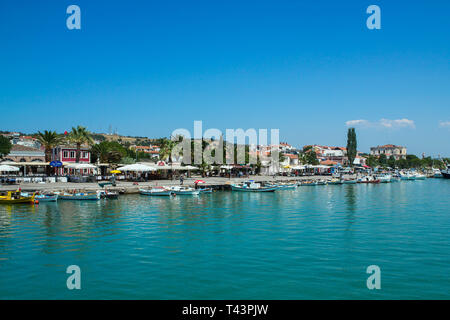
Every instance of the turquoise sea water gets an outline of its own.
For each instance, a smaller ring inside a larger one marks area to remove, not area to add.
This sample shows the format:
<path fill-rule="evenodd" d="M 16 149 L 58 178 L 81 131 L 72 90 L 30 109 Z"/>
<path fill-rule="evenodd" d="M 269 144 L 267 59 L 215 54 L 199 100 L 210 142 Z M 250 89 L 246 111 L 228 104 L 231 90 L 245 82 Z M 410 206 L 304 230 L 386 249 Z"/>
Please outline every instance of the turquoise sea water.
<path fill-rule="evenodd" d="M 295 190 L 278 191 L 274 194 L 222 192 L 191 197 L 178 197 L 174 199 L 128 195 L 116 200 L 93 202 L 76 202 L 42 203 L 37 206 L 26 205 L 0 206 L 0 299 L 242 299 L 450 299 L 450 180 L 430 179 L 423 181 L 405 181 L 391 184 L 367 185 L 302 186 Z M 66 286 L 66 267 L 77 264 L 81 269 L 81 290 L 68 290 Z M 368 290 L 366 286 L 366 267 L 377 264 L 381 269 L 381 290 Z"/>

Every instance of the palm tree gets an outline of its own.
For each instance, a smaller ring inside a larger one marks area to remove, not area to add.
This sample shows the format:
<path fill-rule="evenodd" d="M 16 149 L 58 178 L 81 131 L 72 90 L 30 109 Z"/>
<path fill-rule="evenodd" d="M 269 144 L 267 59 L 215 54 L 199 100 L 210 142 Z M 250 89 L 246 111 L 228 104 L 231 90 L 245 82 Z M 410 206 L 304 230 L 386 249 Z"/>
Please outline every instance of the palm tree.
<path fill-rule="evenodd" d="M 91 134 L 87 129 L 86 127 L 80 126 L 75 127 L 72 127 L 72 131 L 70 133 L 68 137 L 68 140 L 72 143 L 76 145 L 76 163 L 79 163 L 81 150 L 81 146 L 84 144 L 92 145 L 93 144 L 93 140 Z"/>
<path fill-rule="evenodd" d="M 94 145 L 91 149 L 91 154 L 95 155 L 98 160 L 102 163 L 104 163 L 108 162 L 108 155 L 110 151 L 107 142 L 101 142 L 101 143 Z"/>
<path fill-rule="evenodd" d="M 53 149 L 59 145 L 62 142 L 63 138 L 60 134 L 58 134 L 54 131 L 49 131 L 45 130 L 42 134 L 39 130 L 36 138 L 41 144 L 45 149 L 45 161 L 49 163 L 52 159 L 52 153 Z M 46 167 L 47 175 L 50 175 L 50 167 L 48 166 Z"/>
<path fill-rule="evenodd" d="M 170 139 L 164 138 L 160 147 L 160 158 L 161 160 L 165 160 L 167 159 L 169 163 L 172 163 L 172 152 L 177 143 L 174 139 Z"/>

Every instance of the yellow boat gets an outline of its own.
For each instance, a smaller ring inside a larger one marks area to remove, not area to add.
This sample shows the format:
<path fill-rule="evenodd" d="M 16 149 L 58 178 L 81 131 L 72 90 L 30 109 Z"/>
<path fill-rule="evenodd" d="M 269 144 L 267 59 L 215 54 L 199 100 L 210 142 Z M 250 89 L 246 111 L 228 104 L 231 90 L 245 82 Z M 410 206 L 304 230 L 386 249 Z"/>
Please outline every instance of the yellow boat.
<path fill-rule="evenodd" d="M 0 195 L 0 204 L 6 204 L 27 203 L 34 203 L 35 198 L 35 194 L 34 192 L 32 196 L 22 196 L 20 191 L 8 191 L 6 195 Z"/>

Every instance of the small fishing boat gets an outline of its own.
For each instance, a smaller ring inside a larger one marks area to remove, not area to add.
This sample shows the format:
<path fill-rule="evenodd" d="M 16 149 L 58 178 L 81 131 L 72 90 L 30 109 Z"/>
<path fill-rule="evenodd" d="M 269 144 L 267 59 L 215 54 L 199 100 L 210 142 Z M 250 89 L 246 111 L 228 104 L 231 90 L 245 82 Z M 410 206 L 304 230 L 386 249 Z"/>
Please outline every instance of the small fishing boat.
<path fill-rule="evenodd" d="M 400 176 L 401 180 L 416 180 L 416 176 L 414 174 L 410 173 L 400 173 Z"/>
<path fill-rule="evenodd" d="M 9 204 L 30 203 L 34 203 L 35 201 L 35 194 L 30 195 L 26 196 L 23 196 L 20 191 L 9 191 L 4 194 L 0 195 L 0 204 Z"/>
<path fill-rule="evenodd" d="M 414 175 L 416 180 L 424 180 L 426 179 L 426 175 L 416 172 L 412 175 Z"/>
<path fill-rule="evenodd" d="M 317 181 L 303 181 L 298 184 L 301 186 L 314 186 L 318 185 Z"/>
<path fill-rule="evenodd" d="M 249 192 L 273 192 L 278 189 L 278 186 L 263 186 L 259 183 L 255 183 L 254 181 L 246 181 L 241 184 L 233 184 L 231 185 L 232 189 L 232 191 Z"/>
<path fill-rule="evenodd" d="M 212 193 L 213 191 L 213 189 L 209 187 L 207 188 L 200 188 L 196 190 L 199 190 L 201 194 L 206 193 Z"/>
<path fill-rule="evenodd" d="M 379 175 L 376 177 L 379 181 L 380 179 L 380 183 L 390 183 L 392 180 L 392 176 L 387 174 L 383 175 Z"/>
<path fill-rule="evenodd" d="M 58 199 L 61 200 L 99 200 L 100 198 L 100 193 L 94 192 L 77 192 L 79 193 L 73 192 L 75 193 L 60 193 Z"/>
<path fill-rule="evenodd" d="M 343 183 L 340 179 L 334 178 L 329 181 L 328 182 L 329 185 L 339 185 Z"/>
<path fill-rule="evenodd" d="M 322 180 L 318 180 L 317 183 L 317 185 L 326 185 L 327 183 L 327 181 Z"/>
<path fill-rule="evenodd" d="M 169 196 L 173 195 L 173 193 L 170 189 L 163 187 L 153 187 L 149 189 L 139 189 L 139 193 L 142 195 L 155 196 Z"/>
<path fill-rule="evenodd" d="M 346 179 L 342 180 L 342 183 L 345 184 L 356 184 L 357 182 L 357 180 L 351 179 Z"/>
<path fill-rule="evenodd" d="M 115 192 L 107 190 L 103 190 L 98 192 L 100 194 L 100 198 L 105 199 L 118 199 L 118 192 Z"/>
<path fill-rule="evenodd" d="M 433 176 L 435 178 L 442 178 L 443 176 L 443 175 L 440 170 L 436 168 L 432 168 Z"/>
<path fill-rule="evenodd" d="M 284 184 L 279 184 L 277 185 L 278 189 L 283 190 L 295 189 L 299 186 L 295 183 L 288 183 Z"/>
<path fill-rule="evenodd" d="M 177 186 L 173 186 L 168 189 L 171 190 L 173 194 L 178 195 L 197 195 L 201 192 L 200 191 L 190 187 Z"/>
<path fill-rule="evenodd" d="M 35 200 L 37 200 L 40 202 L 56 202 L 58 199 L 59 195 L 57 194 L 49 193 L 45 193 L 47 194 L 36 194 L 35 196 Z"/>

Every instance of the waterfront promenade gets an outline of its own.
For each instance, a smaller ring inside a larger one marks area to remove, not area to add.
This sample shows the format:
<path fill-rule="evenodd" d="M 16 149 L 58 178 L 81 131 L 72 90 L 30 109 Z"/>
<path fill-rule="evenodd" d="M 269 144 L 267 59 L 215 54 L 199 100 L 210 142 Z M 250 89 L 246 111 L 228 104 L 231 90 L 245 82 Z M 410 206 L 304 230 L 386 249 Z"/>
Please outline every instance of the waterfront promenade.
<path fill-rule="evenodd" d="M 248 180 L 254 180 L 258 182 L 292 181 L 326 179 L 330 179 L 330 176 L 302 176 L 298 177 L 276 176 L 263 176 L 255 175 L 255 176 L 236 178 L 212 177 L 206 177 L 194 176 L 190 178 L 185 178 L 183 185 L 190 186 L 194 186 L 194 181 L 199 180 L 206 181 L 201 185 L 213 186 L 219 189 L 223 188 L 231 184 L 238 183 Z M 81 183 L 57 182 L 55 183 L 24 183 L 13 185 L 0 185 L 0 191 L 13 190 L 20 188 L 24 191 L 33 191 L 37 190 L 56 191 L 80 189 L 87 190 L 97 190 L 102 189 L 98 183 Z M 138 185 L 133 184 L 133 182 L 123 181 L 116 181 L 116 187 L 108 186 L 108 190 L 115 190 L 122 191 L 126 193 L 138 193 L 139 188 L 155 186 L 165 186 L 180 185 L 180 181 L 178 179 L 174 180 L 154 180 L 146 182 L 138 182 Z"/>

